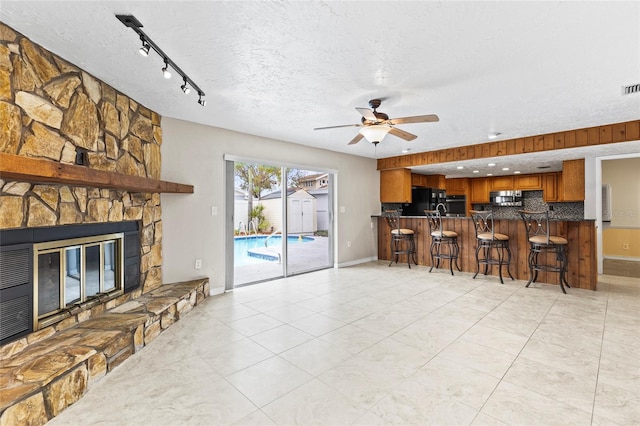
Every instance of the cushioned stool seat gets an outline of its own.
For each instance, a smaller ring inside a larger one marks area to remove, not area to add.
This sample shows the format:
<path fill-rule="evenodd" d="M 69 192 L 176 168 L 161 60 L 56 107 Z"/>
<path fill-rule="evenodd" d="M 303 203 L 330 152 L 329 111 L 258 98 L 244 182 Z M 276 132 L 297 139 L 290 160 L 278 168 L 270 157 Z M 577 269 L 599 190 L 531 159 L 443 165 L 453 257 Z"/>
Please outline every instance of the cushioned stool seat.
<path fill-rule="evenodd" d="M 537 280 L 539 271 L 555 272 L 559 273 L 559 284 L 562 290 L 566 295 L 565 285 L 570 288 L 566 276 L 568 269 L 567 248 L 568 242 L 566 238 L 559 236 L 551 235 L 550 230 L 549 211 L 534 211 L 520 210 L 519 212 L 522 218 L 530 245 L 528 259 L 528 263 L 530 274 L 526 287 Z M 551 254 L 553 259 L 551 262 L 547 254 Z"/>
<path fill-rule="evenodd" d="M 475 252 L 477 267 L 476 272 L 473 278 L 476 278 L 480 270 L 480 265 L 484 264 L 484 275 L 487 275 L 488 271 L 489 265 L 498 265 L 500 282 L 504 284 L 502 272 L 503 266 L 506 266 L 509 277 L 513 280 L 510 270 L 511 253 L 509 243 L 509 236 L 501 233 L 495 232 L 494 228 L 493 211 L 476 211 L 472 210 L 471 213 L 476 235 L 477 248 Z"/>
<path fill-rule="evenodd" d="M 416 248 L 414 235 L 415 233 L 412 229 L 404 228 L 400 228 L 400 210 L 387 210 L 382 213 L 390 229 L 391 239 L 391 261 L 389 267 L 395 261 L 397 264 L 400 255 L 406 255 L 408 265 L 411 269 L 411 260 L 417 265 Z"/>
<path fill-rule="evenodd" d="M 430 247 L 431 267 L 429 271 L 430 273 L 434 267 L 439 268 L 441 258 L 449 261 L 449 270 L 453 276 L 453 264 L 455 263 L 457 269 L 461 271 L 458 261 L 459 253 L 459 247 L 457 238 L 458 234 L 456 232 L 443 229 L 441 215 L 439 210 L 424 210 L 426 216 L 427 216 L 430 229 L 431 243 Z"/>

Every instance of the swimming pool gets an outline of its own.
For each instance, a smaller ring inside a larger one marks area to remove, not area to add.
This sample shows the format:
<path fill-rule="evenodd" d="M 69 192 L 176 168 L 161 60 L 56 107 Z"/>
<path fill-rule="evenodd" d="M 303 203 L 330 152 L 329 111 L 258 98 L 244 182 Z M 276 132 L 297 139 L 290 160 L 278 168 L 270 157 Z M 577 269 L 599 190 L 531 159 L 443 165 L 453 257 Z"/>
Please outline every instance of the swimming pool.
<path fill-rule="evenodd" d="M 243 236 L 234 238 L 234 265 L 245 265 L 255 263 L 259 263 L 267 261 L 278 261 L 278 252 L 281 252 L 282 236 L 274 236 L 270 237 L 261 235 L 257 236 Z M 301 237 L 295 236 L 287 236 L 288 244 L 297 244 L 312 241 L 315 238 L 303 236 Z M 265 249 L 265 242 L 268 238 L 267 247 L 274 249 L 264 253 L 265 255 L 256 252 L 251 249 Z"/>

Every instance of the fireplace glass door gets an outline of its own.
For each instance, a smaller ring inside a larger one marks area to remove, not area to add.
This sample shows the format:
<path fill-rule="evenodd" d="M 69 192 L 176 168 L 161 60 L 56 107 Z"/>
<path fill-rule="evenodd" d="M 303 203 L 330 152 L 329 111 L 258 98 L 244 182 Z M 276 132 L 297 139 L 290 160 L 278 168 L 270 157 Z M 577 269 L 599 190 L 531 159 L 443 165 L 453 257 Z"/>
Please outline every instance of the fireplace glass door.
<path fill-rule="evenodd" d="M 85 301 L 102 294 L 123 292 L 124 254 L 123 246 L 124 234 L 111 234 L 101 236 L 61 241 L 34 244 L 34 259 L 36 263 L 34 282 L 37 283 L 34 298 L 36 306 L 37 317 L 34 322 L 43 326 L 47 323 L 46 317 Z"/>

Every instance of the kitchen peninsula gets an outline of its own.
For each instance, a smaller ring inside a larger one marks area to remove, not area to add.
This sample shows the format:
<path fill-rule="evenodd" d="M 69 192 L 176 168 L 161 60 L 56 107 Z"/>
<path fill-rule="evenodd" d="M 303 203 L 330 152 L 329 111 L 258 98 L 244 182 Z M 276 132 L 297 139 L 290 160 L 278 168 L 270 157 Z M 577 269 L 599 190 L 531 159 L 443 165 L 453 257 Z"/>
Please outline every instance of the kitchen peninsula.
<path fill-rule="evenodd" d="M 568 282 L 574 288 L 596 290 L 597 276 L 595 245 L 595 224 L 593 220 L 556 220 L 551 223 L 551 234 L 565 236 L 568 241 L 568 255 L 569 261 Z M 513 255 L 510 268 L 513 277 L 522 280 L 528 280 L 529 274 L 527 259 L 529 246 L 522 221 L 514 219 L 495 219 L 496 232 L 510 235 L 510 248 Z M 471 218 L 443 218 L 443 228 L 457 233 L 460 250 L 459 263 L 462 271 L 475 273 L 476 269 L 475 255 L 476 243 L 474 226 Z M 431 266 L 429 251 L 431 240 L 428 224 L 425 216 L 406 216 L 401 218 L 400 227 L 414 230 L 418 265 Z M 378 217 L 378 258 L 382 260 L 391 260 L 390 245 L 390 230 L 384 218 Z M 554 273 L 540 272 L 536 282 L 558 284 L 558 274 Z M 440 265 L 444 273 L 449 273 L 446 262 Z M 494 266 L 488 273 L 497 276 L 498 270 Z M 398 266 L 405 259 L 400 259 Z M 496 283 L 500 283 L 496 276 Z"/>

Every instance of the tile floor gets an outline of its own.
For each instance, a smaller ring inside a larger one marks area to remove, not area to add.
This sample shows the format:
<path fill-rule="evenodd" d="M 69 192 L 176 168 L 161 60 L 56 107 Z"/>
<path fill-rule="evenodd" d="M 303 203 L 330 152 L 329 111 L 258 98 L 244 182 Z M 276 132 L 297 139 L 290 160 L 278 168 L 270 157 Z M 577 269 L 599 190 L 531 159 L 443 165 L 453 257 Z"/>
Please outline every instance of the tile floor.
<path fill-rule="evenodd" d="M 572 289 L 564 296 L 557 286 L 537 284 L 525 289 L 523 281 L 506 281 L 502 286 L 496 277 L 471 278 L 471 274 L 457 273 L 454 278 L 442 269 L 429 274 L 426 268 L 387 267 L 386 261 L 339 269 L 330 269 L 248 287 L 209 298 L 152 343 L 90 389 L 86 396 L 49 423 L 53 425 L 291 425 L 295 424 L 358 425 L 412 424 L 417 425 L 640 425 L 640 278 L 600 276 L 599 291 Z"/>

